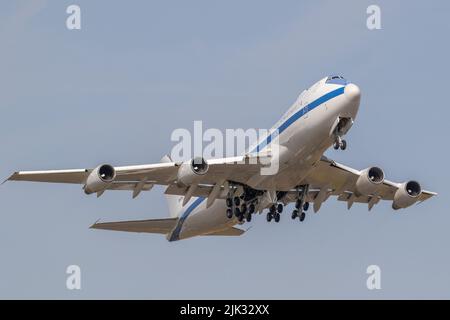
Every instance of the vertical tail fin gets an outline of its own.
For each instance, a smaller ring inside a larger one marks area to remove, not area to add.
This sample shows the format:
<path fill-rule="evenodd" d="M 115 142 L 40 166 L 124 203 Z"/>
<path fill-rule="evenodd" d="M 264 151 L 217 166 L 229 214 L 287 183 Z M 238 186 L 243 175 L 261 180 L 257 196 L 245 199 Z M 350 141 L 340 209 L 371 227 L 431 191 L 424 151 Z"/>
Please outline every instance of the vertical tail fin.
<path fill-rule="evenodd" d="M 169 216 L 172 218 L 178 217 L 180 214 L 182 210 L 183 206 L 182 204 L 184 196 L 173 195 L 169 195 L 165 195 L 168 204 L 169 212 Z M 165 155 L 161 160 L 162 163 L 172 162 L 172 161 L 169 155 Z"/>

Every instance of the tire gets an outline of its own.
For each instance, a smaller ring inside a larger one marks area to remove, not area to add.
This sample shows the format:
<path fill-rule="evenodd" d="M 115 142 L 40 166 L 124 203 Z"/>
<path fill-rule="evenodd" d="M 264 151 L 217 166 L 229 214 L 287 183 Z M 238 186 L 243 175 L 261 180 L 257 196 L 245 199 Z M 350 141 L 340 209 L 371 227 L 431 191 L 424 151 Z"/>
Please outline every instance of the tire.
<path fill-rule="evenodd" d="M 228 219 L 231 219 L 233 217 L 233 213 L 231 209 L 229 207 L 226 211 L 226 215 Z"/>
<path fill-rule="evenodd" d="M 267 222 L 271 222 L 272 218 L 272 214 L 269 212 L 268 211 L 266 218 Z"/>
<path fill-rule="evenodd" d="M 245 217 L 247 222 L 251 222 L 252 218 L 252 215 L 248 213 L 247 213 L 246 217 Z"/>
<path fill-rule="evenodd" d="M 282 213 L 283 211 L 283 207 L 284 209 L 283 203 L 282 205 L 281 203 L 277 205 L 277 211 L 278 213 Z"/>
<path fill-rule="evenodd" d="M 305 212 L 302 212 L 299 217 L 300 221 L 303 222 L 304 221 L 306 216 Z"/>
<path fill-rule="evenodd" d="M 309 202 L 305 202 L 303 206 L 303 210 L 306 211 L 308 211 L 309 207 Z"/>
<path fill-rule="evenodd" d="M 239 218 L 240 215 L 241 217 L 241 212 L 239 208 L 235 208 L 235 213 L 234 211 L 235 216 Z"/>
<path fill-rule="evenodd" d="M 249 213 L 252 214 L 255 212 L 255 205 L 254 204 L 250 204 L 249 209 Z"/>
<path fill-rule="evenodd" d="M 299 209 L 301 205 L 301 201 L 298 199 L 297 201 L 296 199 L 295 208 L 298 209 Z"/>
<path fill-rule="evenodd" d="M 246 205 L 247 204 L 242 204 L 241 209 L 241 213 L 245 215 L 246 214 L 248 209 Z"/>
<path fill-rule="evenodd" d="M 333 147 L 336 151 L 337 150 L 341 147 L 340 146 L 338 142 L 334 142 Z"/>
<path fill-rule="evenodd" d="M 274 215 L 274 219 L 277 224 L 280 220 L 280 215 L 281 214 L 277 213 Z"/>
<path fill-rule="evenodd" d="M 231 198 L 227 198 L 226 201 L 226 206 L 229 208 L 231 208 L 233 204 L 232 199 Z"/>
<path fill-rule="evenodd" d="M 242 222 L 244 219 L 244 215 L 241 214 L 237 217 L 239 222 Z"/>
<path fill-rule="evenodd" d="M 342 140 L 341 142 L 340 149 L 342 150 L 346 150 L 347 146 L 347 144 L 346 140 Z"/>
<path fill-rule="evenodd" d="M 292 213 L 291 217 L 293 220 L 297 218 L 298 214 L 298 211 L 296 210 L 295 209 Z"/>
<path fill-rule="evenodd" d="M 240 204 L 240 198 L 239 197 L 235 197 L 234 200 L 234 202 L 235 206 L 239 206 Z"/>
<path fill-rule="evenodd" d="M 269 210 L 269 211 L 272 215 L 276 213 L 276 209 L 275 205 L 272 205 Z"/>

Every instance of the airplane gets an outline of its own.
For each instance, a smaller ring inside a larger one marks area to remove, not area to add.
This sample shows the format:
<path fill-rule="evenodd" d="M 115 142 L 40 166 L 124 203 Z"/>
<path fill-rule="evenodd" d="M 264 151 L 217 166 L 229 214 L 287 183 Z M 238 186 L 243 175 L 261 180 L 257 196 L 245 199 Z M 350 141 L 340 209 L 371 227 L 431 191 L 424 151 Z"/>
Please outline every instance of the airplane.
<path fill-rule="evenodd" d="M 107 222 L 96 222 L 90 227 L 94 229 L 160 234 L 165 235 L 168 241 L 175 241 L 198 236 L 240 236 L 247 231 L 238 226 L 251 221 L 253 215 L 266 211 L 267 222 L 279 222 L 284 207 L 291 203 L 296 203 L 290 217 L 294 220 L 304 221 L 311 202 L 314 211 L 318 212 L 322 205 L 331 195 L 346 204 L 349 210 L 354 203 L 365 203 L 370 211 L 381 200 L 391 201 L 393 210 L 406 208 L 435 196 L 435 192 L 423 190 L 418 182 L 413 180 L 398 183 L 387 180 L 382 169 L 374 166 L 361 170 L 357 170 L 336 162 L 324 156 L 324 152 L 330 148 L 345 150 L 348 144 L 343 138 L 353 125 L 359 109 L 361 98 L 360 87 L 337 74 L 322 79 L 300 94 L 294 103 L 272 129 L 241 156 L 207 160 L 202 157 L 176 162 L 166 155 L 160 163 L 117 167 L 107 164 L 100 165 L 95 168 L 86 169 L 14 172 L 7 180 L 58 183 L 82 184 L 85 193 L 100 196 L 107 190 L 130 190 L 134 199 L 143 191 L 150 191 L 154 185 L 164 185 L 169 209 L 169 218 L 129 221 Z M 273 175 L 262 175 L 261 169 L 274 161 L 278 161 L 278 171 Z M 269 162 L 253 161 L 255 157 L 267 158 Z M 277 153 L 271 151 L 276 139 Z"/>

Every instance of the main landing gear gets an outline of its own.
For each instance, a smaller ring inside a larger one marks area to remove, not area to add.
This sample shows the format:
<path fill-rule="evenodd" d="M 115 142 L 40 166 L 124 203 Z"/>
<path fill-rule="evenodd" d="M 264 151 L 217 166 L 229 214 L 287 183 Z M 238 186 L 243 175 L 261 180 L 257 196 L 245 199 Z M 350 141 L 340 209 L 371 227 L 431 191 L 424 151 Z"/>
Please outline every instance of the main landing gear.
<path fill-rule="evenodd" d="M 347 142 L 339 136 L 337 136 L 333 145 L 334 149 L 337 150 L 340 148 L 341 150 L 345 150 L 347 146 Z"/>
<path fill-rule="evenodd" d="M 267 214 L 266 218 L 267 222 L 271 222 L 272 220 L 272 219 L 277 223 L 279 222 L 281 217 L 281 213 L 282 213 L 284 208 L 283 204 L 280 203 L 276 205 L 274 204 L 270 207 L 269 211 Z"/>
<path fill-rule="evenodd" d="M 236 192 L 230 191 L 226 199 L 226 215 L 228 219 L 235 219 L 242 223 L 245 221 L 249 223 L 252 219 L 252 216 L 255 212 L 257 203 L 261 200 L 258 198 L 262 194 L 255 196 L 247 193 L 241 194 L 239 197 Z M 295 204 L 295 208 L 292 213 L 291 217 L 294 221 L 298 217 L 300 221 L 304 221 L 306 217 L 306 212 L 309 207 L 309 202 L 306 201 L 309 189 L 309 185 L 302 185 L 297 187 L 297 198 Z M 273 221 L 277 223 L 281 220 L 281 214 L 284 210 L 284 204 L 279 201 L 286 195 L 281 192 L 276 193 L 268 196 L 270 204 L 272 202 L 266 215 L 267 222 L 271 222 Z"/>
<path fill-rule="evenodd" d="M 300 218 L 298 219 L 302 222 L 305 220 L 306 216 L 306 212 L 308 207 L 309 209 L 309 203 L 305 203 L 303 206 L 303 210 L 299 210 L 300 208 L 295 207 L 297 208 L 293 210 L 291 217 L 294 221 L 298 216 Z"/>
<path fill-rule="evenodd" d="M 298 197 L 295 204 L 295 208 L 292 213 L 291 218 L 294 220 L 298 217 L 301 222 L 305 221 L 306 216 L 306 212 L 309 208 L 309 202 L 306 202 L 306 197 L 308 193 L 309 187 L 308 185 L 304 185 L 306 186 L 301 186 L 298 190 Z"/>
<path fill-rule="evenodd" d="M 252 214 L 254 213 L 256 208 L 254 203 L 248 204 L 239 197 L 232 197 L 230 194 L 226 199 L 226 203 L 227 207 L 226 214 L 227 218 L 229 219 L 233 218 L 233 214 L 237 218 L 239 222 L 243 222 L 245 220 L 248 222 L 250 222 L 252 218 Z"/>

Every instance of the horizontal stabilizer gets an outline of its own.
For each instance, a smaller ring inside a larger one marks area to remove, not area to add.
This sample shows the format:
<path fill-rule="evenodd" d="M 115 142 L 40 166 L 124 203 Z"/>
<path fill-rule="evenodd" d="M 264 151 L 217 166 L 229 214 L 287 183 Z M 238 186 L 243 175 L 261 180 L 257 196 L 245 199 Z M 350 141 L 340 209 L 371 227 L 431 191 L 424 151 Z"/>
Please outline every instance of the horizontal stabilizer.
<path fill-rule="evenodd" d="M 135 232 L 142 233 L 146 233 L 167 234 L 171 232 L 175 226 L 177 222 L 178 218 L 168 218 L 166 219 L 155 219 L 145 220 L 127 221 L 113 222 L 97 223 L 93 224 L 90 228 L 95 229 L 99 229 L 116 231 Z"/>

